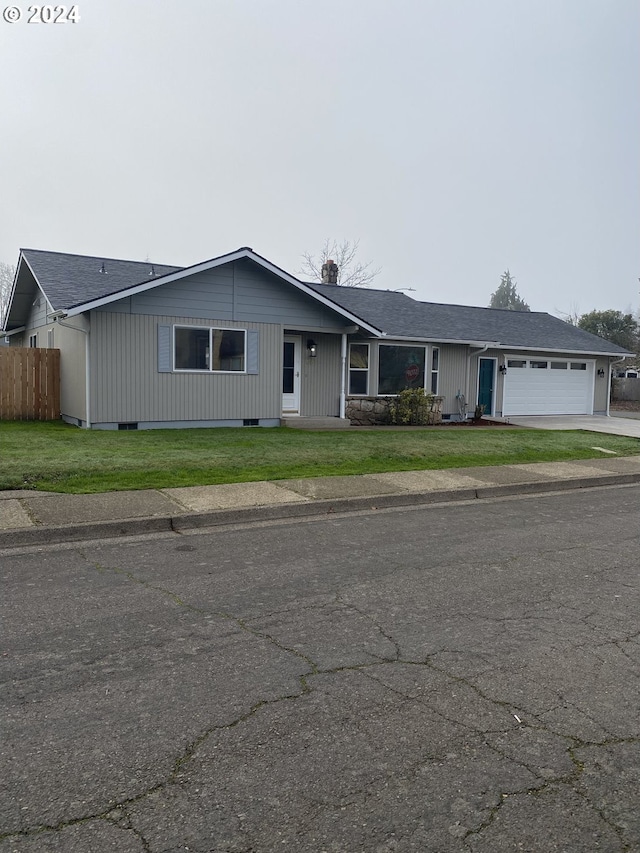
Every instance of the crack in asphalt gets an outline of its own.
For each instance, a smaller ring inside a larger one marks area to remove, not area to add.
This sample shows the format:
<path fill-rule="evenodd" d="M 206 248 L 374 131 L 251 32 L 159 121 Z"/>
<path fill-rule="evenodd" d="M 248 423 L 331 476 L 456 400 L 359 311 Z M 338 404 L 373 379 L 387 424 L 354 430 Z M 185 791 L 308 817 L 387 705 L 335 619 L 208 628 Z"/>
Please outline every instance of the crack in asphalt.
<path fill-rule="evenodd" d="M 399 644 L 377 621 L 372 615 L 356 607 L 352 602 L 344 601 L 341 593 L 337 592 L 334 600 L 342 606 L 350 609 L 369 621 L 380 634 L 385 639 L 395 647 L 395 656 L 391 659 L 380 657 L 381 661 L 392 660 L 398 661 L 400 659 L 401 649 Z"/>
<path fill-rule="evenodd" d="M 351 603 L 339 591 L 335 595 L 334 602 L 367 620 L 396 649 L 393 657 L 323 669 L 308 655 L 279 641 L 273 634 L 250 625 L 247 620 L 226 611 L 217 611 L 194 606 L 168 588 L 141 579 L 131 571 L 94 563 L 93 567 L 99 572 L 110 572 L 124 577 L 136 584 L 165 596 L 176 606 L 202 616 L 217 616 L 235 624 L 245 633 L 268 642 L 281 651 L 294 656 L 306 664 L 309 670 L 297 677 L 300 689 L 296 692 L 257 701 L 230 722 L 209 727 L 192 740 L 175 760 L 172 769 L 163 780 L 134 796 L 114 802 L 102 811 L 60 821 L 55 824 L 43 824 L 18 831 L 0 832 L 0 840 L 59 832 L 67 828 L 99 820 L 105 821 L 125 832 L 131 832 L 139 841 L 146 853 L 151 853 L 152 846 L 133 823 L 128 809 L 173 784 L 179 784 L 185 768 L 205 742 L 216 732 L 232 729 L 251 719 L 263 708 L 289 701 L 294 701 L 313 691 L 309 681 L 315 676 L 357 672 L 409 703 L 422 705 L 441 718 L 478 735 L 505 734 L 517 728 L 511 721 L 517 711 L 521 719 L 519 726 L 552 735 L 567 742 L 566 752 L 573 766 L 572 770 L 549 777 L 545 776 L 525 761 L 516 759 L 496 745 L 485 741 L 485 745 L 506 761 L 526 769 L 540 784 L 503 792 L 495 804 L 485 808 L 489 813 L 478 825 L 465 831 L 461 840 L 467 848 L 471 838 L 483 832 L 493 824 L 503 805 L 509 798 L 528 795 L 538 796 L 555 785 L 566 786 L 583 799 L 616 835 L 623 851 L 631 850 L 631 845 L 624 838 L 624 829 L 607 816 L 576 784 L 584 773 L 584 765 L 576 755 L 577 750 L 585 748 L 605 748 L 615 745 L 640 743 L 640 738 L 610 737 L 601 741 L 590 741 L 556 731 L 552 725 L 543 724 L 537 715 L 514 703 L 491 697 L 469 679 L 451 672 L 434 661 L 436 655 L 454 651 L 445 647 L 421 660 L 401 658 L 401 645 L 372 615 Z M 474 727 L 462 720 L 450 717 L 421 697 L 410 695 L 382 681 L 375 669 L 394 664 L 427 668 L 473 691 L 478 697 L 508 714 L 510 724 L 498 729 Z M 635 641 L 640 635 L 639 631 L 622 638 L 599 643 L 600 647 Z M 509 622 L 518 621 L 524 617 L 504 617 L 490 620 L 504 631 Z M 344 809 L 357 805 L 358 791 L 350 791 L 351 802 L 341 802 L 337 807 Z M 589 719 L 589 715 L 560 696 L 560 703 L 550 710 L 573 706 Z M 424 756 L 406 771 L 411 776 L 425 765 Z M 585 621 L 594 615 L 593 611 L 577 619 L 595 632 L 598 628 Z M 307 798 L 313 805 L 325 807 L 330 804 L 317 799 Z M 326 608 L 331 602 L 304 607 L 310 610 Z M 477 619 L 478 615 L 460 614 L 456 618 Z M 442 755 L 427 756 L 427 760 L 444 760 Z M 533 615 L 525 617 L 539 621 L 541 617 Z M 286 608 L 277 614 L 291 612 Z"/>

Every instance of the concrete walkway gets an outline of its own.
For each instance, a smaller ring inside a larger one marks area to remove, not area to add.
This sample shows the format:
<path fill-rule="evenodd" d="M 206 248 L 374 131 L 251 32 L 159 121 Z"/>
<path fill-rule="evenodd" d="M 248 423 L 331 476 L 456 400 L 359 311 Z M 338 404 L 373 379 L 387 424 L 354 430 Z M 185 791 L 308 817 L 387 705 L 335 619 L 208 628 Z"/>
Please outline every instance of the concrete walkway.
<path fill-rule="evenodd" d="M 377 474 L 358 476 L 289 480 L 82 495 L 73 495 L 26 491 L 0 491 L 0 547 L 14 547 L 169 531 L 177 532 L 225 524 L 322 515 L 333 512 L 353 511 L 467 500 L 640 482 L 640 457 L 617 457 L 602 449 L 602 458 L 562 463 L 545 463 Z"/>
<path fill-rule="evenodd" d="M 614 412 L 610 417 L 581 415 L 567 416 L 533 416 L 511 417 L 507 419 L 510 424 L 529 428 L 537 428 L 551 430 L 584 430 L 640 438 L 640 421 L 636 412 Z"/>

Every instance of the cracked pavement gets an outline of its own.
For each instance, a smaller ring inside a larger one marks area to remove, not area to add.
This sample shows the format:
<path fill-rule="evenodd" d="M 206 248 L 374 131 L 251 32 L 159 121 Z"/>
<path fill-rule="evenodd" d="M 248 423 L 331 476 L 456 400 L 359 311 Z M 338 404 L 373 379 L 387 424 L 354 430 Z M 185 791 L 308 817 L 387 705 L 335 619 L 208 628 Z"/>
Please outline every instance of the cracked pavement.
<path fill-rule="evenodd" d="M 640 486 L 369 512 L 69 545 L 0 552 L 2 584 L 2 756 L 0 766 L 0 853 L 102 853 L 256 853 L 275 850 L 469 853 L 640 850 L 640 524 Z"/>

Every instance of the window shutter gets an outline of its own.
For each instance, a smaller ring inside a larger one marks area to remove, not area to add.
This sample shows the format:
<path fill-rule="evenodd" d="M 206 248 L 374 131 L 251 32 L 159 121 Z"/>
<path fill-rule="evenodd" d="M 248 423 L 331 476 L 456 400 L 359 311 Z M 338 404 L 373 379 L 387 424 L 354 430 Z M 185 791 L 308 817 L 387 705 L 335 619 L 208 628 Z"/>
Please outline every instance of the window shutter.
<path fill-rule="evenodd" d="M 172 342 L 171 325 L 159 325 L 158 326 L 158 372 L 172 372 L 172 357 L 171 346 Z"/>
<path fill-rule="evenodd" d="M 247 336 L 247 359 L 246 370 L 247 374 L 259 374 L 259 332 L 256 330 L 248 330 L 246 334 Z"/>

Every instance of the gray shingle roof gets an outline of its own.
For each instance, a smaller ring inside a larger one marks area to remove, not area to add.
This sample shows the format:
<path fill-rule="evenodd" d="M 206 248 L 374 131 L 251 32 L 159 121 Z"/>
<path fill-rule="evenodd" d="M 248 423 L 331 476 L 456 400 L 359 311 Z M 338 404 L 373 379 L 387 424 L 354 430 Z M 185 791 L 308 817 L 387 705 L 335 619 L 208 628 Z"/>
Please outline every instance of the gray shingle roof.
<path fill-rule="evenodd" d="M 626 350 L 603 339 L 572 326 L 549 314 L 540 312 L 524 312 L 417 301 L 399 292 L 308 283 L 311 289 L 390 337 L 410 338 L 437 342 L 456 341 L 495 342 L 507 347 L 587 353 L 629 354 Z M 28 249 L 22 251 L 54 310 L 67 310 L 119 292 L 162 276 L 181 271 L 184 267 L 163 265 Z"/>
<path fill-rule="evenodd" d="M 29 264 L 54 310 L 65 310 L 95 299 L 106 296 L 150 280 L 155 276 L 149 274 L 153 268 L 156 277 L 179 271 L 182 267 L 153 264 L 149 262 L 137 262 L 27 249 L 23 249 L 22 253 Z M 105 273 L 100 271 L 104 263 Z"/>
<path fill-rule="evenodd" d="M 332 285 L 310 284 L 313 289 L 385 332 L 389 337 L 400 336 L 443 342 L 449 340 L 462 341 L 497 342 L 504 347 L 591 353 L 628 354 L 627 350 L 543 312 L 526 312 L 416 301 L 398 292 L 342 287 Z"/>

